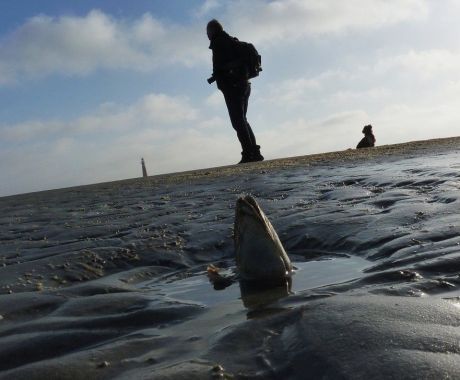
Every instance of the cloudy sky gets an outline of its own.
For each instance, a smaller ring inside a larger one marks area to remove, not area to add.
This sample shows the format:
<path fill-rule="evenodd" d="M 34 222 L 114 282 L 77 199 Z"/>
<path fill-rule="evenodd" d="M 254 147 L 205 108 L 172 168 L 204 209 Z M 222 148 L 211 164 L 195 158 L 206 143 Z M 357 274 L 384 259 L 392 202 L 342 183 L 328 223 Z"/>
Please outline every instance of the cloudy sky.
<path fill-rule="evenodd" d="M 454 0 L 250 0 L 81 0 L 72 2 L 56 0 L 5 0 L 0 2 L 0 196 L 136 177 L 141 175 L 140 157 L 144 157 L 149 175 L 237 163 L 240 158 L 240 147 L 229 121 L 222 94 L 205 80 L 211 73 L 211 53 L 205 31 L 206 22 L 213 17 L 220 19 L 229 34 L 253 43 L 262 55 L 263 71 L 253 82 L 248 116 L 266 159 L 348 149 L 355 146 L 361 137 L 362 126 L 371 122 L 379 145 L 422 139 L 460 135 L 460 1 Z"/>

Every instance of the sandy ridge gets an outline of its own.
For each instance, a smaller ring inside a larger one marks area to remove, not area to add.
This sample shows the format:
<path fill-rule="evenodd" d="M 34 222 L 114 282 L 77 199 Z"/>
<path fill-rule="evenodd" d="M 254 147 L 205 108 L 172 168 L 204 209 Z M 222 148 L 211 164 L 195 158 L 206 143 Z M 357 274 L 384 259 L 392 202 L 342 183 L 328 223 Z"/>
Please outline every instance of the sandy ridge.
<path fill-rule="evenodd" d="M 390 159 L 399 159 L 404 156 L 417 155 L 430 152 L 455 150 L 460 148 L 460 137 L 456 137 L 435 139 L 415 141 L 397 144 L 378 146 L 374 148 L 362 149 L 350 149 L 339 151 L 267 160 L 260 162 L 209 168 L 166 174 L 151 176 L 147 178 L 134 179 L 148 182 L 152 184 L 161 183 L 177 183 L 205 177 L 215 177 L 228 176 L 247 173 L 254 173 L 262 171 L 271 171 L 323 164 L 338 165 L 349 161 L 358 160 L 366 162 L 371 160 L 382 161 Z"/>
<path fill-rule="evenodd" d="M 460 136 L 454 137 L 415 141 L 397 144 L 385 145 L 364 149 L 350 149 L 339 151 L 267 160 L 259 162 L 208 168 L 150 176 L 146 178 L 142 177 L 71 187 L 75 190 L 90 189 L 95 186 L 107 186 L 111 188 L 126 186 L 152 187 L 161 184 L 177 184 L 206 179 L 214 179 L 245 174 L 273 172 L 289 169 L 319 165 L 341 165 L 347 162 L 360 161 L 367 163 L 374 161 L 379 162 L 430 153 L 456 150 L 460 148 Z M 44 190 L 36 193 L 46 193 L 65 189 Z M 23 196 L 28 194 L 21 194 L 5 197 L 4 198 Z"/>

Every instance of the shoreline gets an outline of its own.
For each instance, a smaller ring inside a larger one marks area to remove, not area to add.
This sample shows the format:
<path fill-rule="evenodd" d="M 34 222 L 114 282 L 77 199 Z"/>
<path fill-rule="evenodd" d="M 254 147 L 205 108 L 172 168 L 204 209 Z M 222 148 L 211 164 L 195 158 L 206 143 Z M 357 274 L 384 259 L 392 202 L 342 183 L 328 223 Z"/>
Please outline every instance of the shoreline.
<path fill-rule="evenodd" d="M 361 159 L 370 162 L 382 159 L 397 159 L 407 155 L 416 154 L 449 151 L 460 148 L 460 136 L 441 138 L 425 140 L 419 140 L 401 143 L 377 146 L 373 148 L 355 149 L 350 148 L 345 150 L 279 158 L 244 164 L 236 164 L 177 172 L 152 175 L 146 178 L 137 177 L 105 182 L 38 191 L 5 196 L 0 199 L 25 196 L 38 195 L 53 192 L 89 189 L 94 187 L 105 186 L 115 187 L 125 185 L 155 186 L 161 184 L 173 184 L 210 178 L 227 177 L 237 175 L 297 168 L 328 164 L 341 164 Z"/>
<path fill-rule="evenodd" d="M 460 136 L 455 137 L 443 138 L 424 140 L 420 140 L 402 143 L 378 146 L 373 148 L 353 149 L 350 148 L 345 150 L 304 155 L 298 156 L 279 158 L 244 164 L 237 164 L 218 167 L 207 168 L 149 176 L 146 180 L 155 180 L 161 183 L 170 181 L 175 184 L 177 180 L 185 180 L 200 177 L 211 176 L 216 177 L 247 173 L 248 174 L 262 170 L 290 169 L 303 166 L 310 166 L 331 163 L 343 163 L 359 159 L 374 160 L 382 158 L 400 158 L 407 155 L 414 154 L 419 154 L 423 152 L 445 151 L 449 151 L 460 148 Z M 137 178 L 136 179 L 143 180 L 143 178 Z"/>

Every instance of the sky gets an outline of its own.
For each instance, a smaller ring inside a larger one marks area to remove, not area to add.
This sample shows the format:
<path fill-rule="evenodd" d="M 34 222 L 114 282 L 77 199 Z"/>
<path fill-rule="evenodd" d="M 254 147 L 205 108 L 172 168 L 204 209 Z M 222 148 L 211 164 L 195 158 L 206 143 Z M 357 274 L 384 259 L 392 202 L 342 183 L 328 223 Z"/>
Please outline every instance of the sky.
<path fill-rule="evenodd" d="M 255 45 L 262 57 L 263 72 L 252 81 L 248 118 L 266 159 L 294 156 L 354 148 L 362 136 L 363 125 L 372 124 L 378 145 L 460 135 L 460 1 L 454 0 L 250 0 L 86 0 L 72 1 L 50 0 L 1 0 L 0 8 L 0 196 L 138 177 L 142 175 L 140 160 L 144 157 L 149 175 L 234 164 L 239 161 L 241 148 L 229 120 L 222 94 L 205 80 L 212 73 L 211 54 L 205 28 L 209 19 L 218 18 L 229 34 Z"/>

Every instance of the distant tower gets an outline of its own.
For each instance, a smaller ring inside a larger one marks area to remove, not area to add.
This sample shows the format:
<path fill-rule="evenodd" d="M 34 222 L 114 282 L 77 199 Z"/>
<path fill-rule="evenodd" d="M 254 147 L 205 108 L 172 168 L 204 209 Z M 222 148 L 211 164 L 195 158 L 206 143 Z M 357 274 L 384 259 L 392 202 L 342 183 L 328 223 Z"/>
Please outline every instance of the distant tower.
<path fill-rule="evenodd" d="M 148 176 L 147 173 L 144 160 L 143 158 L 141 159 L 142 171 L 143 177 L 146 178 Z"/>

